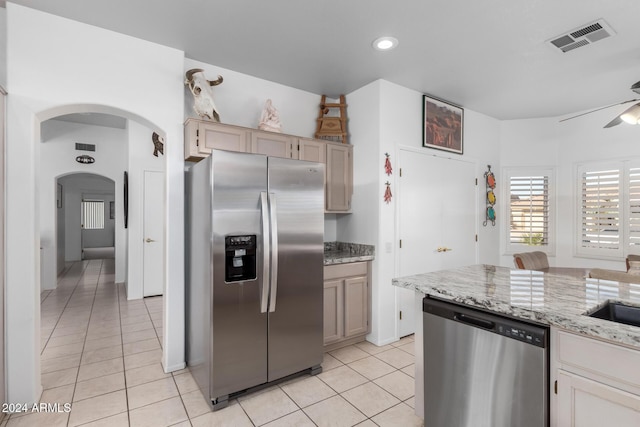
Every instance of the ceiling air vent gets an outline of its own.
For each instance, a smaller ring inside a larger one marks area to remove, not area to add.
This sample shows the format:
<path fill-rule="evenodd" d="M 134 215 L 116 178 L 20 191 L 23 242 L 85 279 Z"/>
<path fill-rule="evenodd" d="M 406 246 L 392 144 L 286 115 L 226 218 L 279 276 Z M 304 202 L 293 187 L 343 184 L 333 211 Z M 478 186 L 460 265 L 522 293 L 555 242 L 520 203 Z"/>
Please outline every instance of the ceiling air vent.
<path fill-rule="evenodd" d="M 577 28 L 555 37 L 547 42 L 564 53 L 571 51 L 580 47 L 586 46 L 608 37 L 613 36 L 617 33 L 602 19 L 596 21 Z"/>
<path fill-rule="evenodd" d="M 97 147 L 93 144 L 75 143 L 75 149 L 81 151 L 95 151 L 95 147 Z"/>

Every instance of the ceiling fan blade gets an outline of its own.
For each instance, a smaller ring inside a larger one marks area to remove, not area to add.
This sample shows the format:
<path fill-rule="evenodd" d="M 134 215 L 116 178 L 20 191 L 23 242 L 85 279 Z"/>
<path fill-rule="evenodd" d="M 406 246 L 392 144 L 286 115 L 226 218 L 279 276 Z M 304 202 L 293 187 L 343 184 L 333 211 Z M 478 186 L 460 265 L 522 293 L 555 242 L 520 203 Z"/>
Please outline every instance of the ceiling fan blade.
<path fill-rule="evenodd" d="M 605 124 L 604 128 L 609 128 L 615 126 L 624 122 L 624 120 L 620 117 L 626 113 L 640 109 L 640 103 L 638 103 L 628 108 L 606 125 Z"/>
<path fill-rule="evenodd" d="M 615 106 L 619 105 L 623 105 L 632 102 L 639 101 L 640 99 L 632 99 L 626 101 L 609 105 L 592 110 L 567 118 L 561 120 L 558 122 L 562 122 L 577 118 L 586 115 L 605 109 Z"/>
<path fill-rule="evenodd" d="M 605 128 L 610 128 L 618 125 L 622 123 L 623 122 L 619 115 L 615 118 L 610 122 L 603 127 Z"/>

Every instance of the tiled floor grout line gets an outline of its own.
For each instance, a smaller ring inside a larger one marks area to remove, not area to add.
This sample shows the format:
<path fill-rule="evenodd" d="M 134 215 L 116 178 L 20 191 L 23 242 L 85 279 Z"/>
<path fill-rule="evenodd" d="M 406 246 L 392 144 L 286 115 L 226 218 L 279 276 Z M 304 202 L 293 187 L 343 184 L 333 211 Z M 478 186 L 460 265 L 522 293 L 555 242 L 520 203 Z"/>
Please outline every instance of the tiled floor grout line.
<path fill-rule="evenodd" d="M 97 282 L 94 291 L 93 295 L 93 299 L 91 305 L 89 317 L 87 324 L 85 336 L 83 343 L 81 354 L 75 381 L 71 401 L 73 406 L 75 395 L 77 388 L 78 380 L 80 372 L 80 368 L 82 365 L 82 361 L 84 354 L 84 349 L 86 345 L 87 340 L 89 331 L 89 327 L 91 323 L 91 319 L 95 303 L 100 275 L 104 264 L 104 260 L 101 260 L 100 271 L 96 280 Z M 67 427 L 68 427 L 71 419 L 71 412 L 67 419 Z M 86 268 L 90 265 L 91 261 L 89 261 L 83 271 L 86 271 Z M 73 291 L 74 293 L 77 288 L 77 284 Z M 82 275 L 79 276 L 82 277 Z M 66 305 L 65 308 L 66 311 Z"/>
<path fill-rule="evenodd" d="M 118 308 L 118 316 L 120 327 L 120 332 L 122 351 L 123 374 L 124 380 L 125 400 L 127 411 L 127 421 L 129 425 L 131 425 L 129 401 L 127 382 L 126 367 L 124 356 L 124 346 L 122 326 L 122 312 L 120 296 L 120 285 L 116 284 L 114 279 L 114 286 L 116 286 L 116 296 Z"/>
<path fill-rule="evenodd" d="M 81 278 L 89 264 L 88 261 L 82 269 L 80 275 L 79 273 L 78 279 L 67 299 L 64 306 L 61 311 L 55 324 L 45 344 L 41 349 L 40 356 L 42 356 L 42 354 L 47 347 L 47 345 L 59 323 L 61 318 L 78 286 Z M 51 290 L 47 296 L 47 298 L 55 291 Z M 64 279 L 66 276 L 66 272 L 65 274 L 60 280 Z M 70 267 L 67 272 L 71 270 L 71 267 Z M 46 299 L 42 302 L 46 301 Z"/>

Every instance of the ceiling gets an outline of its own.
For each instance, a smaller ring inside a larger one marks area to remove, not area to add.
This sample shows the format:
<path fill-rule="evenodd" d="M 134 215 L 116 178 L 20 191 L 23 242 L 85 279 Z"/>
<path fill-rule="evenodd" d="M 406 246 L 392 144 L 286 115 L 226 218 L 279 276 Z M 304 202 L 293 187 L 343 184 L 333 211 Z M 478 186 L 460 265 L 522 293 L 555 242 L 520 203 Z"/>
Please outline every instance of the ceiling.
<path fill-rule="evenodd" d="M 183 0 L 179 1 L 137 0 L 8 0 L 16 3 L 183 50 L 186 57 L 318 94 L 336 95 L 351 92 L 377 79 L 383 79 L 420 92 L 432 95 L 502 120 L 566 115 L 623 101 L 635 97 L 628 87 L 640 79 L 640 0 L 532 0 L 526 1 L 500 0 L 408 0 L 392 2 L 378 0 L 268 1 L 240 0 Z M 601 18 L 612 27 L 617 35 L 564 54 L 552 47 L 547 40 Z M 386 34 L 399 39 L 398 48 L 388 52 L 375 51 L 371 46 L 373 40 Z"/>

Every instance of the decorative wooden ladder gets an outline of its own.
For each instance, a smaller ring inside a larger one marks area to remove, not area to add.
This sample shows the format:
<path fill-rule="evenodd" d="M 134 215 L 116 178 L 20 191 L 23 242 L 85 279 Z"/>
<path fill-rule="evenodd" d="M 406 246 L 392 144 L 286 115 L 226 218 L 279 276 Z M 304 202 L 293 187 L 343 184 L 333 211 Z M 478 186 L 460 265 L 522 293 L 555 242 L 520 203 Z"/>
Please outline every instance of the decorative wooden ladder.
<path fill-rule="evenodd" d="M 317 126 L 315 134 L 315 138 L 342 142 L 343 143 L 348 143 L 347 138 L 347 132 L 346 99 L 344 95 L 340 95 L 339 99 L 340 103 L 326 103 L 326 95 L 322 95 L 321 100 L 319 114 L 317 120 Z M 331 110 L 336 108 L 339 109 L 339 116 L 329 116 L 327 115 Z"/>

